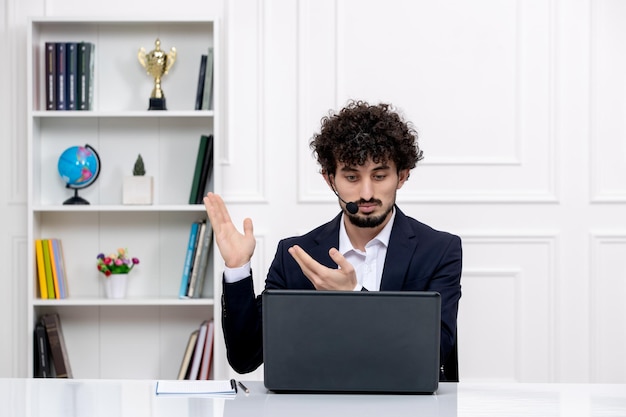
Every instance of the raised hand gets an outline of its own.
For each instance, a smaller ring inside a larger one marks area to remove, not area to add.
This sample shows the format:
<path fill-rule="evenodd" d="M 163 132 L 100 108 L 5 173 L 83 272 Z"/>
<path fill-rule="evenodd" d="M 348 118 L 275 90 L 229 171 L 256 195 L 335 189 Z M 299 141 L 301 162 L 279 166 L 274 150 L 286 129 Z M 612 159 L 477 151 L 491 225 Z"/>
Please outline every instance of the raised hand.
<path fill-rule="evenodd" d="M 255 250 L 256 241 L 253 232 L 253 226 L 251 218 L 244 219 L 243 226 L 244 233 L 242 234 L 237 230 L 232 221 L 226 206 L 223 200 L 219 195 L 209 192 L 203 200 L 207 213 L 213 229 L 217 245 L 227 267 L 234 268 L 242 266 L 249 262 Z"/>

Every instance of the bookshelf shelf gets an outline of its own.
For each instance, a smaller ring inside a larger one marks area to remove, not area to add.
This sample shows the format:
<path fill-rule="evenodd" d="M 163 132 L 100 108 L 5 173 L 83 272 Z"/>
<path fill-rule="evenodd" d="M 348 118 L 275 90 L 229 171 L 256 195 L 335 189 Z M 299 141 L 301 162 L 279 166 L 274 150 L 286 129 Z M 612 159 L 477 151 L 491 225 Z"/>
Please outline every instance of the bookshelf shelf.
<path fill-rule="evenodd" d="M 81 213 L 92 212 L 149 212 L 193 213 L 204 214 L 205 210 L 204 206 L 200 204 L 176 205 L 117 205 L 114 204 L 110 205 L 90 205 L 86 206 L 66 205 L 32 206 L 32 212 L 50 213 L 57 212 L 77 212 Z"/>
<path fill-rule="evenodd" d="M 186 299 L 172 298 L 134 298 L 130 297 L 123 299 L 104 299 L 100 297 L 75 297 L 61 300 L 36 299 L 32 305 L 44 307 L 60 307 L 83 306 L 99 307 L 116 306 L 126 306 L 128 307 L 135 306 L 139 307 L 144 306 L 152 306 L 181 308 L 196 307 L 210 307 L 214 305 L 213 298 Z"/>
<path fill-rule="evenodd" d="M 200 298 L 182 299 L 178 297 L 192 222 L 207 219 L 203 204 L 188 204 L 201 135 L 210 135 L 221 138 L 220 43 L 218 22 L 210 19 L 110 19 L 41 17 L 29 20 L 27 35 L 27 131 L 28 175 L 27 235 L 28 337 L 32 338 L 35 325 L 42 314 L 59 313 L 75 378 L 96 378 L 175 379 L 191 332 L 204 321 L 217 316 L 221 283 L 214 278 L 216 271 L 215 250 L 211 250 Z M 92 110 L 46 110 L 45 42 L 83 42 L 95 44 Z M 101 168 L 97 179 L 91 186 L 77 191 L 90 205 L 63 205 L 75 192 L 66 188 L 57 170 L 58 158 L 66 148 L 91 145 L 99 153 Z M 46 299 L 41 296 L 35 247 L 37 239 L 61 239 L 69 296 L 63 299 Z M 96 256 L 100 253 L 108 254 L 121 247 L 128 248 L 130 255 L 141 260 L 129 277 L 126 299 L 106 299 L 102 283 L 103 277 L 96 267 Z M 167 111 L 147 111 L 148 101 L 154 82 L 137 60 L 139 49 L 152 50 L 158 37 L 164 52 L 176 47 L 177 58 L 169 73 L 162 78 L 162 86 L 167 102 Z M 142 155 L 147 175 L 153 177 L 153 205 L 123 205 L 122 185 L 125 176 L 130 176 L 138 154 Z M 213 47 L 215 65 L 213 110 L 195 110 L 200 57 Z M 208 189 L 219 192 L 219 165 L 214 163 Z M 34 373 L 33 344 L 29 343 L 29 377 Z M 218 370 L 226 360 L 216 352 L 213 366 Z M 216 140 L 213 152 L 217 154 L 220 141 Z M 110 352 L 126 352 L 119 356 Z"/>
<path fill-rule="evenodd" d="M 214 111 L 210 110 L 192 110 L 170 111 L 165 111 L 161 112 L 136 110 L 137 111 L 120 112 L 108 111 L 110 112 L 96 111 L 60 111 L 62 110 L 44 111 L 38 110 L 31 113 L 34 118 L 119 118 L 204 118 L 209 118 L 214 116 Z"/>

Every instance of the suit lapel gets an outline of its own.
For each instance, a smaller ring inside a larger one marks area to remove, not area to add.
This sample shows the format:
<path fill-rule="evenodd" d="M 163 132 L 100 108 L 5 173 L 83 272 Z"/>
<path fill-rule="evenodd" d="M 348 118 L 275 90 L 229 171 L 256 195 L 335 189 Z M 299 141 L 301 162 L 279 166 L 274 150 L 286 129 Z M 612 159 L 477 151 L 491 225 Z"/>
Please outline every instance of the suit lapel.
<path fill-rule="evenodd" d="M 310 249 L 310 256 L 325 266 L 332 268 L 338 267 L 330 257 L 328 253 L 331 247 L 339 248 L 339 230 L 341 218 L 341 213 L 323 227 L 314 239 L 317 245 Z"/>
<path fill-rule="evenodd" d="M 410 226 L 408 219 L 396 206 L 396 216 L 391 234 L 381 281 L 381 290 L 392 291 L 401 290 L 404 282 L 411 259 L 414 254 L 418 241 L 417 237 Z"/>

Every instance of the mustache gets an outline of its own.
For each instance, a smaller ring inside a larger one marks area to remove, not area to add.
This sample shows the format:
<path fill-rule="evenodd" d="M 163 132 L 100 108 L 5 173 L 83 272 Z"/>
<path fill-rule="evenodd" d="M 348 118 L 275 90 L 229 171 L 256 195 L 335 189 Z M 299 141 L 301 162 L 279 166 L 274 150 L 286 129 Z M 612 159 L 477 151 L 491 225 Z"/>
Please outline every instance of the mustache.
<path fill-rule="evenodd" d="M 363 199 L 359 199 L 358 201 L 354 201 L 357 205 L 364 204 L 371 204 L 373 203 L 377 205 L 382 206 L 382 201 L 377 199 L 372 198 L 372 199 L 367 200 Z"/>

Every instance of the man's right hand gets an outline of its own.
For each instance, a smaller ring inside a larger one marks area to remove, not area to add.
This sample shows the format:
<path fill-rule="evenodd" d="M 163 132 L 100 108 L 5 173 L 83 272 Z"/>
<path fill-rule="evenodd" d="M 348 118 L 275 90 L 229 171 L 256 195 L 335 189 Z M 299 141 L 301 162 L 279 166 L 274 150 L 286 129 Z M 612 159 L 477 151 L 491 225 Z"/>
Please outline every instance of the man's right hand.
<path fill-rule="evenodd" d="M 232 221 L 223 199 L 219 195 L 209 192 L 203 200 L 208 216 L 212 226 L 216 242 L 226 266 L 230 268 L 235 268 L 243 266 L 250 261 L 255 249 L 256 242 L 253 232 L 253 226 L 251 218 L 244 219 L 243 225 L 244 235 L 237 230 Z"/>

